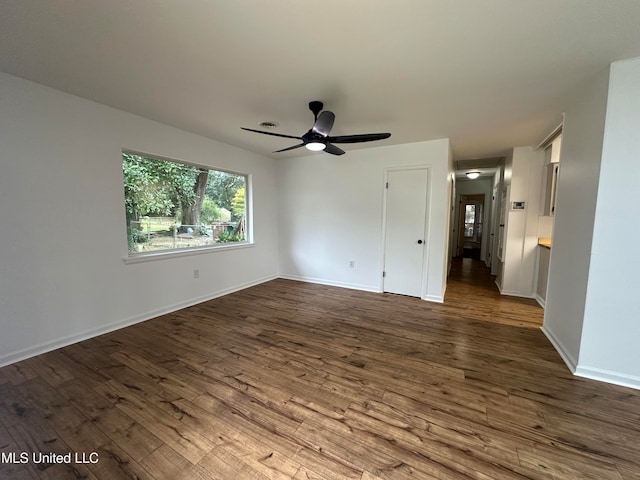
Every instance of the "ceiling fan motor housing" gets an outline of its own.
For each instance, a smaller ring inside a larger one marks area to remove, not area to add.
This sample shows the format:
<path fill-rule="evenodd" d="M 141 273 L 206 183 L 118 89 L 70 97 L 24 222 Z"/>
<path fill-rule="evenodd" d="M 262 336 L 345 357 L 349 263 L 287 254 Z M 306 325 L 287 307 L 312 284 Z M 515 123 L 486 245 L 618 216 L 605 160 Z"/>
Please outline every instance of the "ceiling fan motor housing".
<path fill-rule="evenodd" d="M 309 108 L 317 119 L 318 114 L 322 111 L 323 107 L 323 102 L 319 101 L 311 101 L 309 104 Z"/>

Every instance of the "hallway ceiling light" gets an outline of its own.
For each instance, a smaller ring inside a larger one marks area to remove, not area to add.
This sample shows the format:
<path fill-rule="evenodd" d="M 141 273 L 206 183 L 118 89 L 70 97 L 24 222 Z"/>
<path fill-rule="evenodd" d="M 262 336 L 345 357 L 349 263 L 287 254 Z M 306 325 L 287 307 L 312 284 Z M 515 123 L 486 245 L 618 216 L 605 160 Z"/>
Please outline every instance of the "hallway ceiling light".
<path fill-rule="evenodd" d="M 477 178 L 480 176 L 480 172 L 474 171 L 472 172 L 467 172 L 466 175 L 468 178 L 472 180 Z"/>

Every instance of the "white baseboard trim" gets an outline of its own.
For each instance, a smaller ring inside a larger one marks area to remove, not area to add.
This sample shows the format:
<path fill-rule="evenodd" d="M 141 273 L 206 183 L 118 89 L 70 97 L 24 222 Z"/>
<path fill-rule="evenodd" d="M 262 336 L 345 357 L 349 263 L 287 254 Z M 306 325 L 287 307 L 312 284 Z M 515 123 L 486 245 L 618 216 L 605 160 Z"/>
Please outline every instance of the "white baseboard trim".
<path fill-rule="evenodd" d="M 443 295 L 437 296 L 439 295 L 425 295 L 422 299 L 426 301 L 438 303 L 442 304 L 443 302 L 444 304 L 444 297 Z"/>
<path fill-rule="evenodd" d="M 355 284 L 333 281 L 311 277 L 284 274 L 279 277 L 281 278 L 291 280 L 324 285 L 370 292 L 377 293 L 383 293 L 379 288 L 375 288 L 367 285 Z M 439 303 L 444 303 L 444 294 L 442 295 L 426 295 L 421 298 L 422 300 Z"/>
<path fill-rule="evenodd" d="M 567 352 L 567 350 L 551 331 L 542 326 L 541 330 L 550 341 L 569 369 L 575 376 L 631 388 L 640 390 L 640 377 L 628 375 L 617 372 L 581 365 L 579 365 L 572 355 Z"/>
<path fill-rule="evenodd" d="M 524 298 L 530 298 L 532 299 L 536 297 L 534 293 L 523 294 L 522 292 L 506 290 L 500 290 L 501 295 L 517 297 Z"/>
<path fill-rule="evenodd" d="M 637 377 L 597 368 L 579 365 L 574 373 L 577 376 L 594 380 L 608 383 L 640 390 L 640 377 Z"/>
<path fill-rule="evenodd" d="M 539 294 L 535 294 L 535 299 L 542 308 L 545 308 L 546 304 L 546 302 Z"/>
<path fill-rule="evenodd" d="M 443 279 L 442 291 L 440 295 L 428 294 L 422 297 L 423 300 L 436 303 L 443 304 L 446 292 L 447 286 L 447 279 Z"/>
<path fill-rule="evenodd" d="M 333 281 L 325 279 L 295 275 L 281 274 L 279 278 L 290 280 L 324 285 L 370 292 L 380 293 L 380 289 L 369 285 L 354 284 L 350 283 Z"/>
<path fill-rule="evenodd" d="M 519 297 L 524 298 L 528 298 L 537 299 L 537 294 L 532 292 L 528 293 L 523 293 L 518 291 L 504 290 L 501 287 L 496 278 L 495 283 L 501 295 Z"/>
<path fill-rule="evenodd" d="M 543 326 L 542 325 L 541 330 L 551 343 L 554 347 L 572 373 L 575 374 L 577 366 L 577 362 L 558 339 L 555 336 L 552 332 Z"/>
<path fill-rule="evenodd" d="M 380 289 L 365 285 L 331 281 L 324 279 L 292 275 L 285 275 L 287 274 L 279 276 L 281 278 L 289 280 L 305 282 L 324 285 L 370 292 L 377 293 L 383 293 Z M 423 299 L 421 300 L 443 304 L 444 302 L 444 292 L 443 295 L 426 295 L 420 298 Z"/>
<path fill-rule="evenodd" d="M 427 295 L 423 298 L 424 300 L 433 302 L 443 304 L 445 298 L 447 286 L 447 280 L 445 279 L 444 278 L 442 292 L 440 295 Z"/>
<path fill-rule="evenodd" d="M 129 318 L 111 323 L 49 342 L 42 343 L 25 349 L 0 356 L 0 367 L 2 367 L 76 343 L 123 328 L 192 306 L 207 301 L 269 281 L 276 279 L 279 276 L 275 275 L 266 277 L 253 281 L 223 289 L 210 294 L 194 298 L 140 314 L 134 316 Z"/>

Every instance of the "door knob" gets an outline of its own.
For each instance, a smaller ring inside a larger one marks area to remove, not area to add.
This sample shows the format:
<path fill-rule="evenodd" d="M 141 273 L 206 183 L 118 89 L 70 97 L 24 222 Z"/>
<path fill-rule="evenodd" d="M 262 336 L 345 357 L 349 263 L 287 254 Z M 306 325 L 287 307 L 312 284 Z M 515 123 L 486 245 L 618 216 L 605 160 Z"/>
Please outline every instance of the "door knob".
<path fill-rule="evenodd" d="M 422 244 L 423 243 L 423 239 L 422 241 L 421 239 L 417 241 L 418 244 Z"/>

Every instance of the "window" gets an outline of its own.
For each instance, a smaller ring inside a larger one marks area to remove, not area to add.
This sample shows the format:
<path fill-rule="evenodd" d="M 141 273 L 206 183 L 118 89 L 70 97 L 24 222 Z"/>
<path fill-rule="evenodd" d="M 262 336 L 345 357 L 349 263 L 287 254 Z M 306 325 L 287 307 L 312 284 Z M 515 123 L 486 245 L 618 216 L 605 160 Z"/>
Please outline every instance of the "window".
<path fill-rule="evenodd" d="M 465 207 L 465 215 L 464 236 L 469 238 L 474 236 L 475 223 L 476 205 L 474 204 L 466 204 Z"/>
<path fill-rule="evenodd" d="M 166 251 L 207 248 L 247 242 L 247 194 L 248 176 L 240 174 L 208 169 L 170 160 L 154 158 L 139 153 L 123 152 L 122 154 L 128 247 L 130 257 Z"/>

